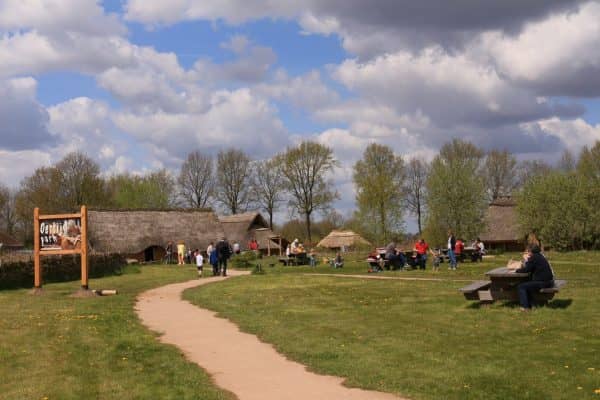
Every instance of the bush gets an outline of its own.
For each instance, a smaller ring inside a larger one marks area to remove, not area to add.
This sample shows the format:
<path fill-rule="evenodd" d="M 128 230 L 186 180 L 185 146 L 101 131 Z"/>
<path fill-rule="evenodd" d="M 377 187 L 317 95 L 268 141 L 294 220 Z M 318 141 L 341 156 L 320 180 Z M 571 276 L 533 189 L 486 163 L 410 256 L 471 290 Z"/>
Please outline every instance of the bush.
<path fill-rule="evenodd" d="M 231 266 L 235 268 L 251 268 L 256 264 L 252 261 L 256 261 L 259 257 L 256 252 L 252 251 L 246 251 L 239 254 L 233 256 L 230 261 Z"/>
<path fill-rule="evenodd" d="M 47 256 L 41 257 L 42 277 L 42 283 L 72 281 L 81 279 L 81 264 L 79 255 L 64 255 L 62 256 Z M 29 261 L 5 262 L 0 266 L 0 289 L 19 288 L 25 288 L 32 287 L 34 283 L 34 261 Z M 104 276 L 121 274 L 123 266 L 126 265 L 125 256 L 118 254 L 113 254 L 109 255 L 94 255 L 88 256 L 89 270 L 89 278 L 98 278 Z"/>

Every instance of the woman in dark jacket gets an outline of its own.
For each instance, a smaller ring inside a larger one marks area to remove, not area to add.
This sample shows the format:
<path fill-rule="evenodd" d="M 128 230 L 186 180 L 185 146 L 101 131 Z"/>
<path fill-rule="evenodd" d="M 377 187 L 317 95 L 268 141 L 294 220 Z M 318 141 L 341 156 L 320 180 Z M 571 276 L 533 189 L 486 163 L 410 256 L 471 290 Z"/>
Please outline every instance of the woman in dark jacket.
<path fill-rule="evenodd" d="M 531 280 L 520 284 L 518 287 L 519 300 L 523 311 L 527 311 L 531 309 L 531 300 L 534 293 L 539 292 L 540 289 L 554 286 L 554 278 L 552 269 L 545 257 L 541 254 L 540 247 L 535 244 L 528 246 L 528 250 L 524 258 L 524 264 L 522 268 L 516 270 L 515 272 L 531 274 Z"/>

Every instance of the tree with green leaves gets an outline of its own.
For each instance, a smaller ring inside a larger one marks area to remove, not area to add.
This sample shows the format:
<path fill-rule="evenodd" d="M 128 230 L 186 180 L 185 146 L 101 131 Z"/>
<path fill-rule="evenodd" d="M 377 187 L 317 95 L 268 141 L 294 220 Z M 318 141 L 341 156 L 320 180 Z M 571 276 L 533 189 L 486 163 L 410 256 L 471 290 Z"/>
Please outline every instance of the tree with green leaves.
<path fill-rule="evenodd" d="M 582 240 L 586 248 L 600 248 L 600 207 L 597 206 L 600 204 L 600 141 L 596 141 L 594 145 L 589 149 L 586 145 L 581 152 L 576 167 L 577 176 L 581 177 L 583 190 L 582 201 L 586 208 L 586 225 L 583 234 Z"/>
<path fill-rule="evenodd" d="M 4 231 L 11 235 L 15 234 L 16 224 L 17 226 L 15 203 L 16 198 L 16 194 L 14 190 L 12 190 L 0 183 L 0 231 Z"/>
<path fill-rule="evenodd" d="M 163 169 L 141 176 L 126 174 L 122 174 L 113 176 L 108 180 L 107 185 L 111 194 L 111 201 L 117 208 L 136 209 L 163 209 L 173 206 L 174 200 L 173 195 L 174 179 L 167 171 Z"/>
<path fill-rule="evenodd" d="M 215 184 L 213 173 L 213 159 L 209 156 L 203 154 L 198 151 L 192 151 L 187 157 L 181 167 L 177 182 L 179 186 L 181 196 L 186 206 L 193 208 L 206 208 L 214 194 Z"/>
<path fill-rule="evenodd" d="M 237 149 L 230 149 L 225 151 L 220 151 L 217 158 L 217 166 L 215 188 L 217 201 L 221 203 L 228 213 L 235 214 L 246 211 L 248 206 L 252 199 L 251 172 L 251 161 L 248 155 L 242 151 Z"/>
<path fill-rule="evenodd" d="M 355 215 L 356 219 L 362 223 L 363 230 L 371 241 L 378 243 L 387 243 L 392 237 L 396 237 L 401 234 L 403 226 L 403 212 L 405 196 L 405 185 L 406 171 L 402 157 L 394 154 L 393 150 L 389 146 L 373 143 L 365 149 L 362 159 L 356 162 L 353 168 L 353 180 L 356 192 L 357 211 Z"/>
<path fill-rule="evenodd" d="M 467 239 L 475 237 L 484 229 L 484 215 L 488 205 L 485 194 L 486 189 L 481 172 L 481 166 L 484 153 L 481 149 L 470 143 L 455 138 L 452 142 L 443 145 L 438 155 L 433 159 L 427 182 L 427 198 L 428 210 L 426 230 L 430 241 L 441 242 L 450 228 L 458 236 Z"/>
<path fill-rule="evenodd" d="M 283 200 L 284 189 L 284 179 L 280 170 L 280 166 L 275 159 L 258 161 L 254 164 L 253 175 L 253 184 L 252 182 L 254 200 L 261 209 L 268 213 L 269 217 L 269 226 L 273 228 L 273 216 L 279 205 Z"/>
<path fill-rule="evenodd" d="M 339 162 L 334 158 L 332 149 L 322 144 L 310 141 L 305 141 L 292 148 L 288 148 L 286 152 L 277 156 L 277 161 L 281 167 L 281 171 L 285 179 L 284 184 L 290 196 L 289 206 L 305 219 L 308 241 L 312 244 L 311 227 L 311 218 L 314 211 L 326 211 L 339 196 L 331 181 L 326 180 L 327 174 L 332 172 Z"/>
<path fill-rule="evenodd" d="M 501 197 L 510 196 L 517 185 L 517 161 L 515 157 L 506 150 L 501 151 L 495 150 L 488 152 L 485 158 L 485 162 L 483 168 L 483 173 L 489 198 L 492 201 Z"/>

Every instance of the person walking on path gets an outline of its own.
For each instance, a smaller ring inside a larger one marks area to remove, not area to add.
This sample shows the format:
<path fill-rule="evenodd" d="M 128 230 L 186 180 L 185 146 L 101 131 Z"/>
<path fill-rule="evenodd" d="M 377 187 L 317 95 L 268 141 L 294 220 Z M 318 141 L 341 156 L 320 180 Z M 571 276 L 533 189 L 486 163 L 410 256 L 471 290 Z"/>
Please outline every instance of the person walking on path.
<path fill-rule="evenodd" d="M 203 269 L 203 258 L 202 253 L 198 250 L 200 249 L 196 249 L 195 252 L 195 258 L 198 274 L 198 278 L 200 278 L 202 277 Z"/>
<path fill-rule="evenodd" d="M 227 276 L 227 262 L 232 253 L 231 247 L 229 243 L 225 237 L 223 237 L 216 246 L 217 253 L 218 257 L 219 268 L 222 276 Z"/>
<path fill-rule="evenodd" d="M 456 240 L 455 236 L 453 235 L 452 230 L 448 230 L 448 236 L 449 236 L 447 244 L 449 261 L 450 265 L 449 269 L 454 270 L 456 270 L 457 266 L 457 262 L 455 254 Z"/>
<path fill-rule="evenodd" d="M 178 263 L 178 265 L 184 265 L 185 247 L 185 245 L 183 241 L 179 241 L 177 245 Z"/>
<path fill-rule="evenodd" d="M 213 276 L 218 276 L 219 274 L 218 258 L 218 254 L 216 248 L 213 244 L 213 242 L 212 241 L 207 250 L 209 250 L 208 256 L 209 262 L 212 266 Z"/>
<path fill-rule="evenodd" d="M 531 273 L 531 280 L 518 285 L 518 289 L 519 299 L 522 311 L 530 311 L 532 306 L 531 302 L 533 294 L 539 291 L 540 289 L 554 286 L 554 275 L 550 265 L 545 257 L 541 254 L 541 250 L 539 246 L 535 244 L 528 245 L 527 251 L 524 255 L 523 259 L 524 263 L 522 268 L 516 270 L 517 273 Z"/>

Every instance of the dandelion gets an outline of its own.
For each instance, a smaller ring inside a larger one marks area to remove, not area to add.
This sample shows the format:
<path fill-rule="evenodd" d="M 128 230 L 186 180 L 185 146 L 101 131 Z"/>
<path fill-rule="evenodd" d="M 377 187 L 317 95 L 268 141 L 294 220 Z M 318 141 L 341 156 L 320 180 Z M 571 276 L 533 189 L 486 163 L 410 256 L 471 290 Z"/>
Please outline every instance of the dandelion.
<path fill-rule="evenodd" d="M 567 365 L 566 365 L 563 367 L 567 369 L 570 367 Z"/>
<path fill-rule="evenodd" d="M 577 387 L 578 390 L 582 390 L 584 388 L 580 386 Z"/>
<path fill-rule="evenodd" d="M 594 393 L 596 394 L 600 394 L 600 389 L 595 389 Z"/>
<path fill-rule="evenodd" d="M 590 367 L 586 369 L 589 371 L 594 371 L 595 369 L 596 368 Z"/>

